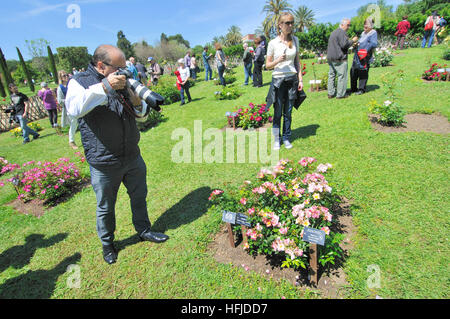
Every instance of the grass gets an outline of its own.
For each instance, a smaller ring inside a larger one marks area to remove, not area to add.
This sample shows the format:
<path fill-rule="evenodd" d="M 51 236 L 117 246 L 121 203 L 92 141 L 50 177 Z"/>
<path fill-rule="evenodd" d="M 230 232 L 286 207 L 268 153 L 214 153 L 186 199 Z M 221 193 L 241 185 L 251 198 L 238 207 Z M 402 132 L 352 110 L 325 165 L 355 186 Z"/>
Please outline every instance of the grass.
<path fill-rule="evenodd" d="M 171 151 L 178 141 L 170 139 L 175 128 L 185 128 L 194 134 L 194 120 L 202 120 L 202 130 L 225 127 L 225 113 L 250 102 L 263 103 L 269 87 L 258 88 L 242 87 L 242 97 L 232 101 L 218 101 L 213 97 L 217 87 L 211 82 L 200 81 L 190 90 L 194 102 L 180 108 L 178 103 L 164 107 L 164 115 L 168 120 L 157 127 L 141 134 L 140 148 L 147 165 L 148 199 L 149 215 L 155 230 L 165 231 L 171 239 L 162 245 L 138 242 L 133 228 L 128 198 L 124 186 L 120 188 L 116 208 L 116 243 L 121 249 L 117 263 L 110 267 L 103 261 L 95 227 L 96 199 L 91 187 L 84 189 L 68 202 L 54 208 L 39 219 L 17 213 L 5 204 L 16 197 L 12 187 L 0 188 L 0 297 L 72 298 L 282 298 L 318 298 L 317 291 L 296 288 L 286 282 L 275 282 L 237 267 L 216 263 L 208 246 L 221 226 L 221 218 L 208 209 L 208 196 L 213 189 L 237 187 L 261 168 L 260 164 L 201 163 L 177 164 L 171 161 Z M 436 112 L 450 117 L 448 83 L 422 83 L 420 77 L 430 61 L 442 63 L 442 48 L 410 49 L 395 57 L 393 67 L 371 69 L 369 81 L 370 93 L 343 100 L 328 100 L 326 92 L 308 93 L 308 98 L 298 111 L 293 112 L 293 149 L 281 149 L 280 158 L 298 159 L 304 156 L 313 156 L 334 166 L 333 182 L 340 193 L 354 202 L 353 220 L 357 227 L 355 247 L 343 266 L 350 284 L 347 290 L 347 298 L 373 298 L 377 295 L 387 298 L 448 298 L 449 264 L 448 180 L 449 172 L 448 136 L 429 133 L 381 133 L 373 130 L 368 119 L 368 102 L 373 98 L 380 100 L 384 98 L 381 82 L 381 74 L 402 69 L 406 75 L 399 102 L 409 112 Z M 43 126 L 42 139 L 22 146 L 20 138 L 14 138 L 8 133 L 0 134 L 0 155 L 12 162 L 23 163 L 29 160 L 55 160 L 60 157 L 76 158 L 65 137 L 56 136 L 47 118 L 38 122 Z M 81 289 L 69 288 L 67 282 L 71 275 L 65 271 L 69 264 L 78 264 L 81 276 Z M 368 289 L 369 265 L 379 265 L 381 282 L 380 288 Z M 316 65 L 317 77 L 327 72 L 328 65 Z M 243 83 L 243 68 L 237 68 L 237 84 Z M 306 73 L 305 83 L 312 79 L 311 59 Z M 270 72 L 264 72 L 264 84 L 270 83 Z M 43 235 L 31 241 L 26 239 L 33 234 Z M 78 133 L 75 141 L 81 145 Z"/>

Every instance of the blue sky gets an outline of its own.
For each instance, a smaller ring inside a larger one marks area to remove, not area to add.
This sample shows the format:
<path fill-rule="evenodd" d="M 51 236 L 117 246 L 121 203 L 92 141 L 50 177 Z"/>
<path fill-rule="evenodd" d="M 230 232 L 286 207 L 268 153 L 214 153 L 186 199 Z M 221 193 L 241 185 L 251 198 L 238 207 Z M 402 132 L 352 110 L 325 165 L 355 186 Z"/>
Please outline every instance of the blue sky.
<path fill-rule="evenodd" d="M 47 0 L 10 0 L 1 2 L 0 26 L 3 31 L 0 46 L 7 59 L 18 59 L 15 47 L 19 47 L 25 59 L 31 58 L 25 40 L 44 38 L 49 41 L 54 53 L 59 46 L 86 46 L 91 54 L 99 44 L 117 44 L 117 31 L 122 30 L 131 43 L 144 40 L 153 45 L 158 41 L 162 32 L 171 35 L 179 33 L 193 46 L 210 42 L 214 36 L 225 35 L 229 27 L 233 25 L 240 27 L 243 35 L 254 32 L 261 24 L 264 18 L 262 10 L 266 0 L 146 0 L 65 0 L 61 1 Z M 375 0 L 289 0 L 295 10 L 300 5 L 305 5 L 314 11 L 318 22 L 338 22 L 343 17 L 351 17 L 356 15 L 356 9 L 365 4 L 375 2 Z M 67 21 L 73 11 L 66 11 L 72 3 L 80 7 L 80 28 L 68 28 Z M 388 4 L 395 7 L 403 2 L 402 0 L 386 0 Z"/>

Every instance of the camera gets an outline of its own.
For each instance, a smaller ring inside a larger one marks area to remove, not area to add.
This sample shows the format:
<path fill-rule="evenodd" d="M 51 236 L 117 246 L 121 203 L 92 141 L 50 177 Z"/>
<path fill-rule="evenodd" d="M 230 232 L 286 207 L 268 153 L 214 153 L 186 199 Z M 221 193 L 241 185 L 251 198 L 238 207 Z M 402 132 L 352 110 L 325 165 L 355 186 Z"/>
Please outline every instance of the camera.
<path fill-rule="evenodd" d="M 158 106 L 164 104 L 164 98 L 160 95 L 150 90 L 139 82 L 133 78 L 133 74 L 127 69 L 119 69 L 114 75 L 125 75 L 126 79 L 127 87 L 137 94 L 141 99 L 145 101 L 148 106 L 159 112 L 162 109 Z M 149 108 L 138 109 L 134 106 L 134 111 L 138 117 L 143 117 L 147 116 L 149 112 Z M 128 93 L 127 90 L 119 90 L 118 92 L 122 94 L 123 96 L 128 97 Z"/>
<path fill-rule="evenodd" d="M 20 122 L 16 116 L 16 111 L 14 106 L 10 106 L 3 111 L 8 114 L 10 114 L 9 120 L 9 124 L 18 123 Z"/>

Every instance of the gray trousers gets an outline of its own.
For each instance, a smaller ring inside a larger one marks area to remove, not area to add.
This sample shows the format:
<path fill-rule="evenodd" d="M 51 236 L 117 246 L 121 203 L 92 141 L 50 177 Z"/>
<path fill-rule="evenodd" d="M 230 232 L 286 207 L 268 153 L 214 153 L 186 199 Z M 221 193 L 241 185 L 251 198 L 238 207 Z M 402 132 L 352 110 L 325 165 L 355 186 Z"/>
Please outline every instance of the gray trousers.
<path fill-rule="evenodd" d="M 334 96 L 336 93 L 336 97 L 343 97 L 346 95 L 348 76 L 348 62 L 346 61 L 344 62 L 329 62 L 328 93 L 329 96 Z M 335 82 L 336 77 L 337 79 L 337 87 L 336 89 Z"/>
<path fill-rule="evenodd" d="M 97 200 L 97 208 L 96 212 L 97 220 L 97 233 L 103 245 L 112 245 L 114 238 L 114 233 L 116 226 L 115 207 L 118 191 L 122 181 L 127 190 L 130 200 L 132 215 L 132 221 L 136 231 L 140 234 L 151 227 L 148 216 L 146 199 L 147 195 L 146 170 L 146 165 L 140 155 L 137 159 L 121 167 L 95 167 L 90 164 L 91 181 Z"/>

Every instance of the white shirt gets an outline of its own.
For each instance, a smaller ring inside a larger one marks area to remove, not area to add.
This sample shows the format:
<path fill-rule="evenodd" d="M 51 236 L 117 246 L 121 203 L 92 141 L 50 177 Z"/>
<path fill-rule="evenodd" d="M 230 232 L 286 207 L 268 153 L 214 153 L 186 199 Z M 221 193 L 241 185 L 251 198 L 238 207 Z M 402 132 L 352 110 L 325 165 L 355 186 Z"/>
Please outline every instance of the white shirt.
<path fill-rule="evenodd" d="M 71 79 L 68 84 L 68 88 L 65 101 L 65 105 L 67 112 L 71 117 L 76 118 L 80 118 L 84 116 L 90 112 L 96 107 L 102 105 L 106 105 L 108 102 L 108 98 L 103 88 L 102 83 L 95 84 L 86 89 L 79 84 L 75 79 Z M 142 100 L 142 106 L 145 107 L 146 106 L 146 102 Z"/>
<path fill-rule="evenodd" d="M 189 68 L 185 67 L 184 68 L 180 67 L 179 66 L 178 70 L 180 73 L 180 75 L 182 82 L 186 81 L 190 76 L 190 72 Z"/>
<path fill-rule="evenodd" d="M 286 54 L 286 60 L 277 64 L 274 69 L 272 76 L 275 77 L 284 77 L 292 75 L 297 73 L 294 62 L 297 53 L 297 49 L 299 46 L 298 38 L 293 35 L 293 40 L 294 42 L 291 48 L 282 42 L 279 36 L 274 39 L 270 41 L 268 47 L 267 56 L 272 56 L 274 60 L 278 59 L 281 55 Z"/>

